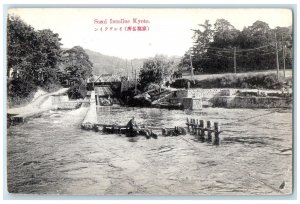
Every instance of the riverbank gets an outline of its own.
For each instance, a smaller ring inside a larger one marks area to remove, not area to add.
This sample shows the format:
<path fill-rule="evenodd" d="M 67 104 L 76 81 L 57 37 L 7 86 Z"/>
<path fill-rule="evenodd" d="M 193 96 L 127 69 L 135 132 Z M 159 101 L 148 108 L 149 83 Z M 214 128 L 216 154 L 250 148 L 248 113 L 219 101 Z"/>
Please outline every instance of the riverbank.
<path fill-rule="evenodd" d="M 284 92 L 281 90 L 271 90 L 249 89 L 240 89 L 218 88 L 205 89 L 201 88 L 191 88 L 189 89 L 167 89 L 163 91 L 163 92 L 153 96 L 148 94 L 148 97 L 145 93 L 139 95 L 140 102 L 148 100 L 152 107 L 162 107 L 163 104 L 167 104 L 166 108 L 167 107 L 174 108 L 181 107 L 181 109 L 189 109 L 194 110 L 201 109 L 207 107 L 239 108 L 292 108 L 292 90 L 285 90 Z"/>
<path fill-rule="evenodd" d="M 190 76 L 185 76 L 171 83 L 171 87 L 178 88 L 185 88 L 189 86 L 192 88 L 203 88 L 207 89 L 220 88 L 226 88 L 249 89 L 269 89 L 273 90 L 285 88 L 292 88 L 293 81 L 292 80 L 292 70 L 288 70 L 285 79 L 281 73 L 278 80 L 276 73 L 270 71 L 268 72 L 259 72 L 241 73 L 233 74 L 235 73 L 217 74 L 213 74 L 209 75 L 205 74 L 201 75 L 196 75 L 192 77 Z"/>

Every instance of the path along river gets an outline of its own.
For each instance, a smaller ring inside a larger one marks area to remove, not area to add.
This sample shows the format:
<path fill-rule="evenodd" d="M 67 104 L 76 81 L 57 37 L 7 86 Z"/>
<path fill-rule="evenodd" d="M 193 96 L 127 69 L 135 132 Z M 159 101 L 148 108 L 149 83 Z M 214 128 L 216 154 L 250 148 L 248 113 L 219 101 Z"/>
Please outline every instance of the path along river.
<path fill-rule="evenodd" d="M 292 109 L 233 109 L 209 108 L 196 112 L 142 108 L 98 109 L 98 120 L 102 123 L 110 123 L 114 122 L 125 124 L 134 114 L 138 123 L 149 126 L 162 127 L 184 126 L 187 116 L 207 120 L 218 121 L 222 124 L 221 145 L 217 147 L 210 144 L 198 142 L 193 136 L 189 135 L 177 137 L 163 137 L 159 135 L 158 139 L 147 139 L 143 137 L 130 138 L 120 135 L 108 135 L 80 129 L 80 124 L 88 108 L 83 107 L 79 109 L 70 111 L 47 111 L 39 118 L 35 118 L 24 124 L 10 127 L 7 131 L 7 140 L 8 186 L 9 192 L 18 193 L 74 194 L 95 195 L 216 195 L 242 195 L 257 194 L 261 195 L 276 194 L 290 194 L 292 190 Z"/>

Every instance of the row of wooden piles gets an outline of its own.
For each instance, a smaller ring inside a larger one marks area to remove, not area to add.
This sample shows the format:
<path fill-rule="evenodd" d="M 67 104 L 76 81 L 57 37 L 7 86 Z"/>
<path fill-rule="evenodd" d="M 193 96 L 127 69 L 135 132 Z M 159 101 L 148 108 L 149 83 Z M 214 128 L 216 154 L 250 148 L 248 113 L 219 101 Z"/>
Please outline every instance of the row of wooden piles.
<path fill-rule="evenodd" d="M 205 122 L 204 120 L 191 118 L 187 118 L 187 122 L 186 123 L 188 132 L 192 135 L 196 135 L 201 142 L 205 142 L 212 143 L 215 145 L 219 145 L 220 143 L 220 134 L 222 131 L 220 130 L 220 126 L 218 122 L 207 121 Z"/>
<path fill-rule="evenodd" d="M 221 134 L 220 126 L 218 122 L 206 121 L 200 119 L 196 119 L 192 118 L 191 119 L 187 118 L 187 122 L 186 123 L 187 127 L 179 127 L 177 126 L 173 128 L 162 128 L 162 136 L 173 136 L 186 135 L 188 132 L 190 135 L 194 135 L 202 142 L 206 142 L 211 143 L 214 145 L 220 145 L 220 132 Z M 127 134 L 131 132 L 126 126 L 112 125 L 103 125 L 86 123 L 81 126 L 82 129 L 93 130 L 97 132 L 103 130 L 101 131 L 105 133 L 118 134 Z M 157 135 L 152 132 L 152 130 L 146 128 L 142 128 L 137 130 L 138 134 L 147 136 L 152 137 L 156 139 Z"/>

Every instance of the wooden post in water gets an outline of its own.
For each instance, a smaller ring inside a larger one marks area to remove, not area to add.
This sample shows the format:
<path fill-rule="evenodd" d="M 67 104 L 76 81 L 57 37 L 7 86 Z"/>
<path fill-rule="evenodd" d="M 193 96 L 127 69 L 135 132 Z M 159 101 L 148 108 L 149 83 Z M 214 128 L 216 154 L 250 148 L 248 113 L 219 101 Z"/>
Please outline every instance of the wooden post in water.
<path fill-rule="evenodd" d="M 204 120 L 200 120 L 200 141 L 203 142 L 205 141 L 205 136 L 204 138 L 205 133 L 204 128 Z"/>
<path fill-rule="evenodd" d="M 195 135 L 197 135 L 199 131 L 199 128 L 198 130 L 199 126 L 199 121 L 200 120 L 196 119 L 195 133 Z"/>
<path fill-rule="evenodd" d="M 196 129 L 198 125 L 196 119 L 194 119 L 194 134 L 197 134 L 197 129 Z"/>
<path fill-rule="evenodd" d="M 197 123 L 195 127 L 195 135 L 198 135 L 199 133 L 199 124 Z"/>
<path fill-rule="evenodd" d="M 212 141 L 212 132 L 210 131 L 211 129 L 211 121 L 207 121 L 207 127 L 206 128 L 208 131 L 207 135 L 208 133 L 208 140 L 207 140 L 210 144 Z"/>
<path fill-rule="evenodd" d="M 194 134 L 195 128 L 194 130 L 195 126 L 195 121 L 192 117 L 191 122 L 191 126 L 192 130 L 191 133 Z"/>
<path fill-rule="evenodd" d="M 99 99 L 98 95 L 95 95 L 95 98 L 96 106 L 100 105 L 99 104 Z"/>
<path fill-rule="evenodd" d="M 189 134 L 190 132 L 190 125 L 189 118 L 187 118 L 187 127 Z"/>
<path fill-rule="evenodd" d="M 98 104 L 98 96 L 96 94 L 95 97 L 96 107 Z"/>
<path fill-rule="evenodd" d="M 219 137 L 220 131 L 220 127 L 218 122 L 215 122 L 214 125 L 215 134 L 214 143 L 212 144 L 217 145 L 221 144 L 220 143 L 220 139 Z"/>

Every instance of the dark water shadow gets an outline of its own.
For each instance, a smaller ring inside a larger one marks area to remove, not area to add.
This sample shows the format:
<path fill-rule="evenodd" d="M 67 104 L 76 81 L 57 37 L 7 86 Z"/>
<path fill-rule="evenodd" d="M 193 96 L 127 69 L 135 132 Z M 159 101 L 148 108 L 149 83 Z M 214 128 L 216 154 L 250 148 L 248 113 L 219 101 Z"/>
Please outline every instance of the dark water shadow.
<path fill-rule="evenodd" d="M 126 141 L 131 142 L 138 142 L 139 138 L 138 140 L 138 137 L 128 137 L 128 140 Z"/>

